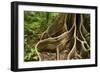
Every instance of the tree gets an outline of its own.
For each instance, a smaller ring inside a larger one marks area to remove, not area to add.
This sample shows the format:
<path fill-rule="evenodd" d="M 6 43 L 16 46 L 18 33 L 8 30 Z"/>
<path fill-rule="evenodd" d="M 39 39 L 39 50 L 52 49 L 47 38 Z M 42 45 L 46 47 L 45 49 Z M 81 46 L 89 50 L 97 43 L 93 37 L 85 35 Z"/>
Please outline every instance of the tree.
<path fill-rule="evenodd" d="M 60 60 L 77 59 L 85 59 L 90 58 L 90 15 L 88 14 L 82 14 L 66 13 L 57 13 L 41 12 L 32 12 L 30 15 L 30 11 L 29 13 L 27 13 L 25 17 L 29 16 L 31 15 L 33 20 L 32 19 L 32 23 L 30 19 L 30 22 L 26 20 L 25 20 L 28 25 L 31 23 L 31 25 L 27 28 L 31 28 L 28 30 L 33 30 L 31 31 L 26 31 L 26 33 L 27 37 L 24 38 L 28 39 L 29 38 L 29 40 L 25 42 L 28 44 L 24 45 L 27 46 L 27 45 L 31 46 L 33 51 L 28 53 L 30 53 L 33 54 L 29 57 L 29 54 L 28 56 L 26 51 L 26 56 L 27 56 L 30 58 L 25 58 L 26 62 L 27 60 L 30 61 L 30 60 L 34 61 L 34 56 L 35 58 L 35 60 L 43 60 L 41 61 L 48 60 Z M 36 32 L 29 35 L 27 35 L 30 32 Z M 30 41 L 32 39 L 35 42 Z M 34 46 L 29 45 L 32 43 L 33 45 Z M 29 50 L 30 49 L 26 47 L 26 49 L 27 49 Z M 31 38 L 30 37 L 31 35 L 33 37 Z M 27 43 L 29 41 L 31 43 Z M 36 35 L 36 37 L 33 36 Z M 38 39 L 35 38 L 39 37 L 38 38 Z M 34 24 L 37 23 L 36 25 Z M 34 18 L 36 19 L 33 19 Z M 34 29 L 35 28 L 37 29 Z"/>

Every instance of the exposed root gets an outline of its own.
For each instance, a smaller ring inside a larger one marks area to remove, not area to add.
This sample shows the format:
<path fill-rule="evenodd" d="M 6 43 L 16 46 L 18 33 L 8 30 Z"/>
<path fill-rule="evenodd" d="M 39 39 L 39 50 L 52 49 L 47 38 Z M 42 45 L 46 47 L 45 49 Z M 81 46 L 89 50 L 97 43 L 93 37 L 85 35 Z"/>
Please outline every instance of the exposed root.
<path fill-rule="evenodd" d="M 60 14 L 59 16 L 54 23 L 55 24 L 50 25 L 47 29 L 47 30 L 42 33 L 40 40 L 35 46 L 35 49 L 37 54 L 39 58 L 39 61 L 45 60 L 45 59 L 40 56 L 40 53 L 43 57 L 44 55 L 44 54 L 49 58 L 47 59 L 46 60 L 53 60 L 51 59 L 55 60 L 54 58 L 56 58 L 56 60 L 61 60 L 63 59 L 67 60 L 74 59 L 85 59 L 90 58 L 90 44 L 89 46 L 90 41 L 86 38 L 88 37 L 90 40 L 90 32 L 88 32 L 84 26 L 85 26 L 83 22 L 85 22 L 82 14 Z M 37 49 L 37 48 L 41 50 L 39 52 Z M 54 55 L 52 57 L 52 54 L 56 54 Z M 42 52 L 47 52 L 45 53 Z"/>

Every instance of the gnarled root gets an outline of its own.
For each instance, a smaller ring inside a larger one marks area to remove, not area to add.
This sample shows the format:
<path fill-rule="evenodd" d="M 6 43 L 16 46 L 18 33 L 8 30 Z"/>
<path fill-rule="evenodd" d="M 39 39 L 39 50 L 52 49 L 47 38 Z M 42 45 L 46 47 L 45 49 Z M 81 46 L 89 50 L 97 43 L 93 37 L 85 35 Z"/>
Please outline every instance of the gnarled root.
<path fill-rule="evenodd" d="M 90 58 L 90 34 L 89 30 L 87 30 L 86 26 L 85 28 L 86 24 L 87 24 L 89 28 L 90 22 L 91 21 L 86 21 L 86 19 L 89 19 L 89 14 L 88 17 L 82 14 L 60 14 L 59 16 L 54 23 L 55 24 L 53 24 L 47 28 L 47 30 L 43 32 L 43 34 L 41 36 L 40 40 L 35 46 L 35 47 L 37 50 L 38 47 L 39 51 L 36 50 L 37 53 L 38 56 L 40 61 L 43 60 L 63 60 L 78 59 L 85 59 Z"/>

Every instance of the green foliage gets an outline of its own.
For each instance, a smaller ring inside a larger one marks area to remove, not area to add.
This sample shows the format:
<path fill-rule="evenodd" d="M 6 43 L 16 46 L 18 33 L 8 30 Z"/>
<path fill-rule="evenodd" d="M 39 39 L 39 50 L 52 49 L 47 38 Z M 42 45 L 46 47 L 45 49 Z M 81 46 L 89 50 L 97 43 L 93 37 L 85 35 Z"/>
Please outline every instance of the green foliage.
<path fill-rule="evenodd" d="M 34 47 L 35 45 L 40 39 L 41 34 L 45 31 L 50 24 L 52 24 L 55 19 L 59 14 L 59 13 L 40 12 L 28 11 L 24 11 L 24 49 L 25 47 L 24 52 L 24 61 L 34 61 L 38 60 L 38 56 L 37 55 Z"/>

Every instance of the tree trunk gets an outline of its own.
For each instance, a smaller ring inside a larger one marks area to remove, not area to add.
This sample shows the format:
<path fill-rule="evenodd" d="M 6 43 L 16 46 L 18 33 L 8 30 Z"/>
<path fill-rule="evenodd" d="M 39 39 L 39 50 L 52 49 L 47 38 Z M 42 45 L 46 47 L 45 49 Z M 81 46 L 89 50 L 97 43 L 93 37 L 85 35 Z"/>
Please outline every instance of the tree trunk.
<path fill-rule="evenodd" d="M 90 17 L 91 16 L 84 14 L 71 14 L 73 13 L 69 14 L 70 13 L 66 14 L 62 13 L 62 15 L 61 13 L 57 19 L 56 19 L 54 23 L 49 26 L 48 27 L 46 31 L 45 30 L 41 36 L 40 41 L 35 45 L 36 46 L 34 47 L 39 49 L 39 51 L 37 51 L 38 57 L 39 55 L 39 60 L 43 60 L 41 61 L 48 60 L 60 60 L 77 59 L 85 59 L 90 58 L 90 19 L 89 21 Z"/>

